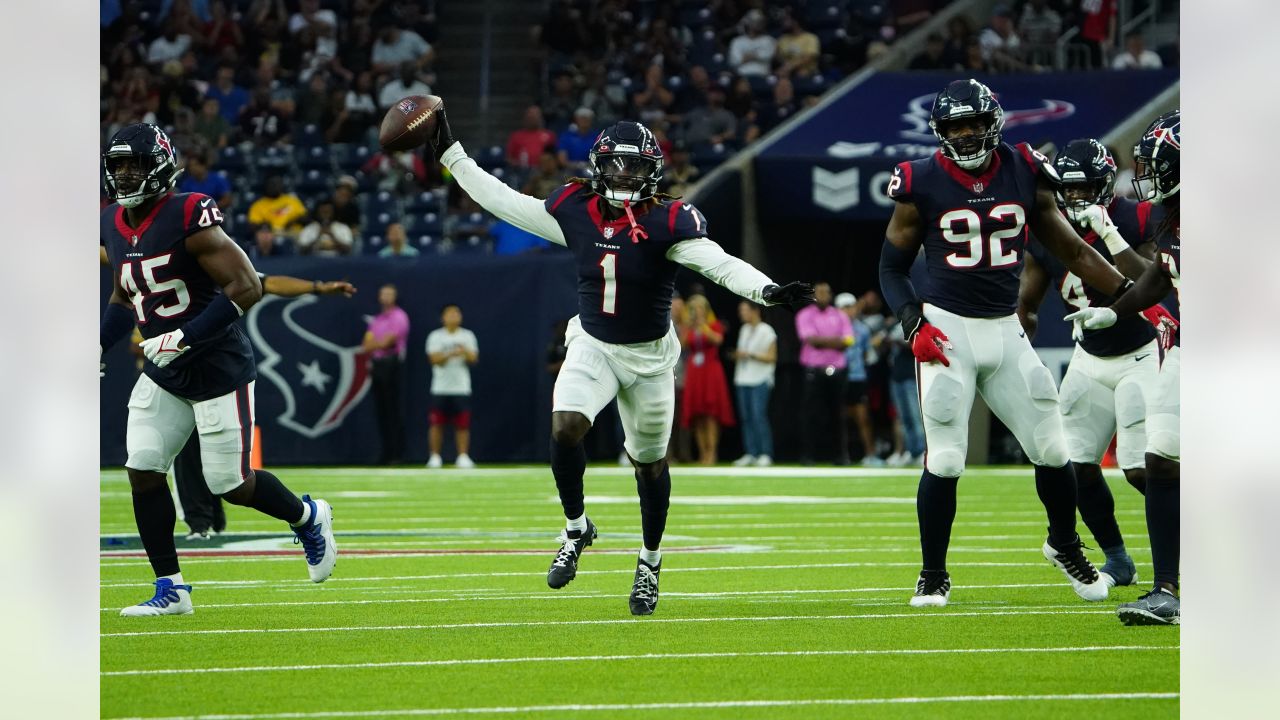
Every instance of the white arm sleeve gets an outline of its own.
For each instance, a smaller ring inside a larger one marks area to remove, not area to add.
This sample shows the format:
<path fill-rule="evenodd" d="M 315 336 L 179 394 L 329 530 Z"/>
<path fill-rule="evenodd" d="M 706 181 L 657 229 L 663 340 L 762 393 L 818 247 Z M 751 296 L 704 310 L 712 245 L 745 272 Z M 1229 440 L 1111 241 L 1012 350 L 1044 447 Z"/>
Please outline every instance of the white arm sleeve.
<path fill-rule="evenodd" d="M 693 270 L 731 291 L 756 303 L 765 304 L 762 295 L 764 287 L 774 283 L 769 277 L 746 262 L 728 254 L 715 242 L 705 237 L 678 241 L 666 253 L 667 258 Z"/>
<path fill-rule="evenodd" d="M 495 216 L 520 228 L 563 246 L 567 245 L 560 226 L 547 211 L 542 200 L 521 193 L 511 188 L 479 167 L 474 160 L 468 157 L 460 142 L 456 142 L 441 156 L 441 162 L 448 168 L 464 191 L 480 205 Z"/>

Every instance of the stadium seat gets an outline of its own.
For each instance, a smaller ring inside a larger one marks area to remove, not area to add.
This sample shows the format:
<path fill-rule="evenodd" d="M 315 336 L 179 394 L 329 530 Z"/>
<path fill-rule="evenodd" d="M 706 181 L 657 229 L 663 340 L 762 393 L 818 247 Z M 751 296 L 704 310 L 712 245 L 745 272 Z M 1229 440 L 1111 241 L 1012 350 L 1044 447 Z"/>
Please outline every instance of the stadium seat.
<path fill-rule="evenodd" d="M 415 241 L 419 248 L 425 251 L 429 251 L 433 250 L 438 241 L 439 235 L 427 234 L 423 234 L 416 237 Z"/>
<path fill-rule="evenodd" d="M 301 195 L 328 195 L 332 189 L 330 182 L 331 174 L 317 169 L 306 170 L 294 183 L 295 192 Z"/>
<path fill-rule="evenodd" d="M 371 218 L 384 214 L 400 216 L 400 209 L 398 199 L 391 193 L 385 190 L 367 195 L 364 200 L 363 214 Z M 383 221 L 381 226 L 385 226 L 387 221 Z"/>
<path fill-rule="evenodd" d="M 327 146 L 313 146 L 307 148 L 299 153 L 298 163 L 300 168 L 304 170 L 320 170 L 331 173 L 334 168 L 332 160 Z"/>
<path fill-rule="evenodd" d="M 438 212 L 441 207 L 441 203 L 435 194 L 429 191 L 423 191 L 413 196 L 408 202 L 405 207 L 405 212 L 411 214 L 420 214 L 430 212 Z"/>
<path fill-rule="evenodd" d="M 441 215 L 435 212 L 428 212 L 420 214 L 407 214 L 404 219 L 407 232 L 420 234 L 437 235 L 443 233 L 444 227 L 443 219 Z"/>
<path fill-rule="evenodd" d="M 267 174 L 286 171 L 292 163 L 292 150 L 284 146 L 270 146 L 255 152 L 254 163 L 261 173 Z"/>
<path fill-rule="evenodd" d="M 481 151 L 475 159 L 478 165 L 483 169 L 490 170 L 505 165 L 505 151 L 503 147 L 495 145 Z"/>
<path fill-rule="evenodd" d="M 216 162 L 217 169 L 225 171 L 234 176 L 242 174 L 246 171 L 248 164 L 242 153 L 234 146 L 227 146 L 221 152 Z"/>
<path fill-rule="evenodd" d="M 380 235 L 369 235 L 364 238 L 362 246 L 362 254 L 369 255 L 376 255 L 384 245 L 384 238 Z"/>
<path fill-rule="evenodd" d="M 313 124 L 307 124 L 298 129 L 294 136 L 294 144 L 300 148 L 308 149 L 326 144 L 323 134 L 317 126 Z"/>

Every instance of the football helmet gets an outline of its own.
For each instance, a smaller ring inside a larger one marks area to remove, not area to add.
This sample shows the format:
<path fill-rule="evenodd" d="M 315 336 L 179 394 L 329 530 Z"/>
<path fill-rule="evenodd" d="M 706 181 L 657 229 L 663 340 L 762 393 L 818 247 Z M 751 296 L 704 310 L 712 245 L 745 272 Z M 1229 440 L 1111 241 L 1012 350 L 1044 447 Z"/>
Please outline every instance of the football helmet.
<path fill-rule="evenodd" d="M 1075 224 L 1081 224 L 1080 212 L 1093 205 L 1107 207 L 1113 202 L 1117 172 L 1115 160 L 1105 146 L 1095 139 L 1084 138 L 1071 141 L 1054 159 L 1053 166 L 1059 177 L 1055 192 L 1058 205 Z"/>
<path fill-rule="evenodd" d="M 107 197 L 126 208 L 133 208 L 174 188 L 181 171 L 177 149 L 164 131 L 156 125 L 148 123 L 135 123 L 122 128 L 113 135 L 102 155 L 101 167 L 103 184 Z"/>
<path fill-rule="evenodd" d="M 653 133 L 641 124 L 629 121 L 620 121 L 602 131 L 590 151 L 588 159 L 593 172 L 590 189 L 615 205 L 640 202 L 652 198 L 663 175 L 664 156 Z"/>
<path fill-rule="evenodd" d="M 1180 110 L 1175 110 L 1161 116 L 1150 124 L 1134 148 L 1135 174 L 1132 182 L 1135 192 L 1139 198 L 1158 204 L 1177 195 L 1180 184 L 1179 166 L 1180 148 Z"/>
<path fill-rule="evenodd" d="M 962 168 L 973 169 L 980 167 L 1001 142 L 1004 119 L 1003 110 L 988 86 L 973 79 L 952 81 L 936 96 L 932 107 L 929 125 L 937 138 L 944 154 Z M 949 124 L 959 120 L 968 120 L 975 118 L 981 120 L 984 128 L 981 132 L 949 139 L 946 132 Z"/>

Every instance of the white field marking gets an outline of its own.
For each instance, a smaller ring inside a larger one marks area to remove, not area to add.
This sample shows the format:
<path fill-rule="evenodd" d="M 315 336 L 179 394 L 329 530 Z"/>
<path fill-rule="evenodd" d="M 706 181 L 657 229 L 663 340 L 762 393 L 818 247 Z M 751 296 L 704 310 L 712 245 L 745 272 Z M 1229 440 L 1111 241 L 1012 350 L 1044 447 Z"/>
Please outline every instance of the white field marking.
<path fill-rule="evenodd" d="M 534 656 L 511 658 L 477 658 L 298 665 L 147 669 L 100 672 L 103 677 L 121 676 L 256 672 L 292 672 L 322 670 L 349 670 L 378 668 L 516 664 L 562 662 L 584 662 L 646 660 L 718 659 L 754 657 L 900 656 L 995 654 L 1017 654 L 1158 651 L 1179 651 L 1177 646 L 1132 645 L 1108 646 L 981 648 L 899 649 L 872 649 L 773 651 L 661 653 L 571 656 Z"/>
<path fill-rule="evenodd" d="M 200 610 L 257 607 L 349 605 L 406 604 L 473 602 L 471 598 L 416 598 L 358 599 L 301 601 L 289 600 L 259 602 L 198 604 Z M 772 595 L 783 595 L 820 592 L 867 593 L 884 592 L 910 592 L 912 588 L 903 585 L 899 586 L 829 590 L 768 590 L 689 593 L 700 598 L 733 597 L 765 594 Z M 609 597 L 605 595 L 562 594 L 540 591 L 527 593 L 510 593 L 484 598 L 491 601 L 526 601 L 531 600 L 554 601 L 564 600 L 573 601 L 583 597 Z M 1065 587 L 1062 582 L 1049 583 L 986 584 L 965 586 L 955 585 L 955 589 L 1008 589 Z M 100 612 L 118 611 L 120 607 L 101 607 Z M 668 591 L 665 596 L 672 597 L 682 594 Z"/>
<path fill-rule="evenodd" d="M 378 478 L 393 477 L 443 479 L 462 479 L 478 477 L 510 477 L 516 474 L 541 473 L 551 480 L 551 468 L 546 464 L 518 465 L 461 470 L 454 468 L 431 471 L 421 468 L 331 467 L 281 467 L 275 471 L 288 476 L 326 478 Z M 809 467 L 778 465 L 767 468 L 703 467 L 673 466 L 673 474 L 691 477 L 718 477 L 723 479 L 800 477 L 805 478 L 861 478 L 904 477 L 919 480 L 922 468 Z M 969 477 L 1004 477 L 1033 478 L 1033 467 L 989 466 L 971 466 L 966 469 Z M 587 469 L 588 475 L 633 478 L 633 469 L 607 464 L 592 464 Z M 99 473 L 102 481 L 124 482 L 127 476 L 123 470 L 106 470 Z M 1103 476 L 1112 480 L 1123 480 L 1123 473 L 1115 469 L 1106 469 Z"/>
<path fill-rule="evenodd" d="M 651 703 L 637 704 L 585 704 L 444 708 L 429 708 L 338 711 L 310 713 L 228 714 L 173 717 L 124 718 L 119 720 L 262 720 L 268 718 L 290 719 L 344 717 L 433 716 L 460 715 L 554 713 L 581 712 L 613 712 L 655 710 L 792 707 L 797 706 L 851 706 L 946 703 L 1035 702 L 1054 702 L 1161 699 L 1179 699 L 1179 692 L 1122 693 L 950 696 L 760 700 L 741 700 Z"/>
<path fill-rule="evenodd" d="M 697 496 L 673 494 L 670 499 L 671 505 L 722 506 L 783 505 L 870 504 L 915 505 L 916 497 L 892 496 L 809 496 L 787 495 L 707 495 Z M 591 495 L 584 498 L 587 506 L 624 504 L 633 505 L 638 502 L 634 496 Z M 559 503 L 558 496 L 550 499 Z"/>

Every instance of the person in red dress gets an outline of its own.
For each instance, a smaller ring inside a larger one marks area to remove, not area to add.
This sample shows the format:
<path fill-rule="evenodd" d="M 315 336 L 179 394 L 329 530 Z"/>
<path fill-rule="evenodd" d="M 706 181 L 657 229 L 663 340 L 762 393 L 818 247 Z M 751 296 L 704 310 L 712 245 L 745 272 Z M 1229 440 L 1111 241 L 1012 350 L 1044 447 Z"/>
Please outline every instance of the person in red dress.
<path fill-rule="evenodd" d="M 687 301 L 691 322 L 681 339 L 686 353 L 685 380 L 681 405 L 681 426 L 692 427 L 698 448 L 700 465 L 715 465 L 721 426 L 731 426 L 735 423 L 724 369 L 718 352 L 724 339 L 724 325 L 716 319 L 706 298 L 701 295 L 693 295 Z"/>

